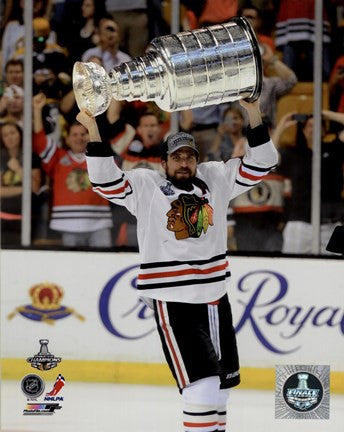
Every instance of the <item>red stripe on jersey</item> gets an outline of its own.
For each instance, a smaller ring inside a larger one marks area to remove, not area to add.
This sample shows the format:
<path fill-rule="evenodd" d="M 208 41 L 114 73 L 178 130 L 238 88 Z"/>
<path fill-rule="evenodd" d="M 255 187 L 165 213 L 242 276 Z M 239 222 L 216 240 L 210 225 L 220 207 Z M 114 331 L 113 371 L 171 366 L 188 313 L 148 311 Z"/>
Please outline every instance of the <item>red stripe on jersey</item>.
<path fill-rule="evenodd" d="M 240 165 L 239 172 L 240 175 L 245 178 L 252 180 L 259 180 L 263 178 L 265 176 L 263 175 L 259 176 L 255 176 L 251 174 L 247 173 L 242 169 L 242 165 Z"/>
<path fill-rule="evenodd" d="M 226 263 L 206 269 L 186 269 L 177 271 L 167 272 L 162 272 L 146 274 L 139 274 L 137 278 L 141 280 L 146 279 L 150 279 L 166 277 L 178 276 L 190 274 L 208 274 L 216 272 L 220 270 L 224 270 L 228 266 L 228 262 L 226 262 Z"/>
<path fill-rule="evenodd" d="M 283 212 L 283 208 L 280 206 L 272 206 L 268 205 L 264 206 L 260 206 L 256 205 L 258 206 L 251 206 L 233 207 L 234 214 L 235 213 L 250 213 L 255 212 L 253 213 L 262 212 L 272 211 L 275 212 Z"/>
<path fill-rule="evenodd" d="M 207 427 L 214 426 L 218 424 L 217 422 L 199 423 L 187 422 L 183 422 L 184 426 L 188 427 L 192 427 L 196 428 L 201 427 Z"/>
<path fill-rule="evenodd" d="M 168 330 L 167 327 L 162 306 L 162 302 L 158 300 L 158 305 L 162 322 L 162 328 L 165 334 L 166 340 L 169 346 L 177 368 L 178 370 L 181 381 L 182 387 L 186 387 L 186 382 L 182 372 L 181 367 L 176 354 L 170 335 Z"/>
<path fill-rule="evenodd" d="M 119 194 L 125 191 L 125 189 L 129 186 L 129 182 L 127 180 L 124 185 L 120 188 L 112 190 L 104 190 L 99 187 L 96 187 L 93 189 L 99 191 L 103 194 L 108 195 Z"/>

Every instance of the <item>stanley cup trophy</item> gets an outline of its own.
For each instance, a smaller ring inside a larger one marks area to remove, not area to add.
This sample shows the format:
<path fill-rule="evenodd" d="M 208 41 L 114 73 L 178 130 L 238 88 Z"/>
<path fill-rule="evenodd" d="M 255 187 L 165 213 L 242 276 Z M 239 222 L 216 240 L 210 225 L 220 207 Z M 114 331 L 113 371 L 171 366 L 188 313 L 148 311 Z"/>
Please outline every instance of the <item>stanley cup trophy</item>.
<path fill-rule="evenodd" d="M 79 109 L 87 109 L 93 117 L 106 111 L 112 99 L 131 101 L 135 100 L 146 101 L 154 101 L 162 110 L 170 112 L 243 99 L 250 101 L 258 100 L 262 85 L 262 69 L 258 42 L 250 25 L 246 19 L 241 17 L 234 17 L 227 23 L 166 36 L 159 37 L 152 40 L 147 49 L 145 56 L 136 58 L 112 69 L 108 75 L 102 67 L 94 63 L 75 62 L 73 73 L 73 87 Z"/>

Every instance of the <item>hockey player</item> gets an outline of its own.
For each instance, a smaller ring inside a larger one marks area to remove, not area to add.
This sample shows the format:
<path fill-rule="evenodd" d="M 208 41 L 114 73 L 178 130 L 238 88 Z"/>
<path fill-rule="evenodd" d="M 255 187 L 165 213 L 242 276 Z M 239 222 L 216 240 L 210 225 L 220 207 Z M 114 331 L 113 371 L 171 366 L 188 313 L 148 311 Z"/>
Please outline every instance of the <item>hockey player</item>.
<path fill-rule="evenodd" d="M 108 145 L 102 143 L 95 120 L 84 111 L 78 113 L 77 120 L 88 129 L 90 138 L 86 152 L 89 177 L 95 191 L 114 203 L 125 206 L 137 217 L 137 231 L 141 262 L 137 286 L 140 296 L 154 308 L 157 327 L 166 359 L 182 395 L 184 430 L 203 432 L 226 431 L 226 407 L 229 389 L 240 382 L 239 364 L 231 311 L 226 290 L 230 273 L 226 256 L 226 215 L 229 201 L 257 184 L 277 163 L 277 152 L 261 120 L 258 101 L 251 103 L 240 101 L 249 115 L 248 142 L 245 157 L 232 159 L 225 162 L 209 162 L 197 164 L 199 152 L 192 136 L 183 132 L 169 136 L 163 146 L 162 163 L 165 175 L 153 170 L 140 168 L 126 172 L 120 170 L 114 162 L 112 152 Z"/>

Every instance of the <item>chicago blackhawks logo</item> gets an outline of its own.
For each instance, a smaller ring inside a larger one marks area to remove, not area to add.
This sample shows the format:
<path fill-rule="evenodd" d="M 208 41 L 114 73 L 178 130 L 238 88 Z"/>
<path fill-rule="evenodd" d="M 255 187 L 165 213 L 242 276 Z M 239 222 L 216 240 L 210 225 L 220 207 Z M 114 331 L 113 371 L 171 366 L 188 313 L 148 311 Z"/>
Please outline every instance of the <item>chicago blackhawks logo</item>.
<path fill-rule="evenodd" d="M 87 171 L 83 169 L 76 168 L 69 173 L 66 180 L 67 188 L 73 192 L 78 193 L 76 192 L 84 191 L 90 188 L 91 184 L 88 177 Z"/>
<path fill-rule="evenodd" d="M 194 194 L 191 195 L 187 194 L 181 194 L 178 198 L 171 203 L 171 208 L 166 215 L 168 216 L 167 225 L 167 229 L 175 233 L 175 237 L 177 240 L 184 239 L 189 237 L 198 238 L 201 236 L 202 232 L 206 233 L 208 229 L 209 225 L 213 225 L 213 209 L 209 204 L 207 199 L 203 197 L 201 198 Z"/>

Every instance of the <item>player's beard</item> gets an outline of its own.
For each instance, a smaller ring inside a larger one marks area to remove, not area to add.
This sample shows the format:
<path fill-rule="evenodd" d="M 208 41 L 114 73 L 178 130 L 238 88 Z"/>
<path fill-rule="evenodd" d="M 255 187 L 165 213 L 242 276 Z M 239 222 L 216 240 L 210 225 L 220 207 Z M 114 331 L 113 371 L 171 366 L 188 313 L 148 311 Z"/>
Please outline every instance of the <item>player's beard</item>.
<path fill-rule="evenodd" d="M 195 175 L 191 175 L 187 178 L 178 179 L 174 176 L 170 176 L 167 174 L 166 176 L 169 181 L 176 187 L 179 189 L 187 191 L 191 191 L 193 188 L 194 180 L 196 176 Z"/>

